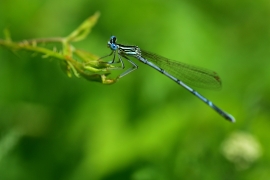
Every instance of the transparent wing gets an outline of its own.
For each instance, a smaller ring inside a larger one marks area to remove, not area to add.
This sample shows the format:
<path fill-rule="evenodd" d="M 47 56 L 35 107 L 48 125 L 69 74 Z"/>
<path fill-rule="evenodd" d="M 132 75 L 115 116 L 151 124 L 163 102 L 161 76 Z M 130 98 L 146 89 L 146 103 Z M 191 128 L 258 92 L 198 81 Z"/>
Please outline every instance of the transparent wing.
<path fill-rule="evenodd" d="M 217 73 L 213 71 L 206 69 L 194 66 L 179 62 L 175 61 L 169 59 L 153 53 L 142 50 L 141 51 L 142 57 L 143 57 L 152 62 L 169 73 L 173 76 L 187 84 L 193 86 L 210 89 L 216 90 L 221 89 L 221 80 Z"/>

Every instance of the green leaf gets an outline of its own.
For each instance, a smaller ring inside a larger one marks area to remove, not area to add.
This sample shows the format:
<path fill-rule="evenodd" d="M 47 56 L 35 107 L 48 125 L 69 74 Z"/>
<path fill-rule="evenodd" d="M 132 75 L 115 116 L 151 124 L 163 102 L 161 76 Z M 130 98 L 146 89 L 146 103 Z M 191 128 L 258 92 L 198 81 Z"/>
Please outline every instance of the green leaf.
<path fill-rule="evenodd" d="M 89 33 L 90 33 L 92 28 L 96 23 L 100 15 L 100 14 L 101 13 L 97 12 L 92 16 L 90 17 L 86 20 L 76 29 L 68 36 L 66 37 L 66 41 L 69 42 L 73 42 L 80 41 L 86 38 Z"/>

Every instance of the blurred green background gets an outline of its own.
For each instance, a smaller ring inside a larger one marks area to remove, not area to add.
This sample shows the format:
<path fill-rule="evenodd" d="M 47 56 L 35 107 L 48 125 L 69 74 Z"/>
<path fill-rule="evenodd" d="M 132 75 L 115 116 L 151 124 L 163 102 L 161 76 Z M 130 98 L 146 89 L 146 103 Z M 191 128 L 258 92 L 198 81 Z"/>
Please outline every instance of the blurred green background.
<path fill-rule="evenodd" d="M 270 178 L 270 110 L 270 62 L 270 0 L 251 1 L 241 0 L 236 1 L 196 0 L 139 0 L 135 1 L 75 0 L 0 0 L 0 29 L 9 28 L 14 41 L 20 41 L 24 39 L 44 37 L 66 36 L 88 17 L 98 10 L 101 14 L 100 19 L 87 39 L 73 45 L 100 56 L 107 55 L 111 51 L 105 46 L 111 35 L 117 35 L 119 43 L 137 45 L 143 49 L 154 52 L 169 58 L 214 70 L 219 73 L 223 84 L 222 91 L 212 91 L 195 88 L 220 107 L 235 116 L 237 123 L 231 124 L 184 89 L 151 68 L 135 60 L 140 68 L 111 86 L 75 78 L 69 78 L 61 71 L 58 60 L 45 59 L 27 52 L 17 52 L 17 56 L 0 46 L 0 180 L 36 179 L 95 180 L 166 180 L 177 179 L 262 180 Z"/>

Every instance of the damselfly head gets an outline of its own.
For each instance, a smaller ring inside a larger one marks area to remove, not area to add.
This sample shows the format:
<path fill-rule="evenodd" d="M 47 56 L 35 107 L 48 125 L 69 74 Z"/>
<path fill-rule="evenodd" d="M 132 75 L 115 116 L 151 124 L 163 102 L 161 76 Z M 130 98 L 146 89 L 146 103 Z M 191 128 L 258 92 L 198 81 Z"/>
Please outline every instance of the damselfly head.
<path fill-rule="evenodd" d="M 117 48 L 116 42 L 117 38 L 116 40 L 116 36 L 111 36 L 110 40 L 108 41 L 108 45 L 107 45 L 110 49 L 114 51 L 117 50 L 118 46 Z"/>

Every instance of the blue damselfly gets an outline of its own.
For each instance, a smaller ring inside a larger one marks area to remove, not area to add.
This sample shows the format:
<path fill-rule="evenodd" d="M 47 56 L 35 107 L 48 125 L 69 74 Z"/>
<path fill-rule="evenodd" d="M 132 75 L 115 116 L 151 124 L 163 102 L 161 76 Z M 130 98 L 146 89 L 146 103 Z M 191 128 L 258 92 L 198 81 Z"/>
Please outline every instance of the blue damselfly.
<path fill-rule="evenodd" d="M 123 45 L 116 43 L 117 38 L 113 35 L 108 42 L 108 47 L 113 51 L 108 55 L 104 57 L 113 56 L 113 60 L 109 62 L 110 64 L 117 63 L 121 63 L 121 69 L 125 68 L 122 58 L 124 58 L 133 65 L 132 67 L 123 72 L 118 78 L 119 79 L 133 71 L 137 69 L 138 67 L 134 62 L 129 59 L 129 57 L 133 57 L 155 69 L 180 85 L 197 97 L 213 109 L 227 120 L 231 122 L 236 122 L 233 116 L 227 113 L 215 105 L 210 101 L 193 89 L 186 84 L 196 85 L 194 86 L 216 89 L 221 87 L 221 81 L 219 77 L 215 72 L 202 68 L 185 64 L 180 62 L 170 60 L 167 58 L 160 56 L 156 54 L 145 51 L 136 46 Z M 118 60 L 116 62 L 116 56 L 118 56 Z"/>

